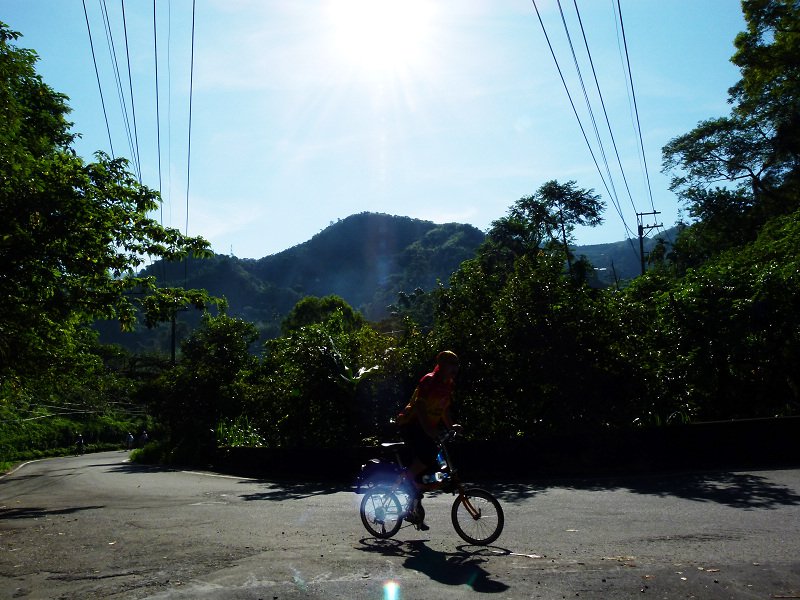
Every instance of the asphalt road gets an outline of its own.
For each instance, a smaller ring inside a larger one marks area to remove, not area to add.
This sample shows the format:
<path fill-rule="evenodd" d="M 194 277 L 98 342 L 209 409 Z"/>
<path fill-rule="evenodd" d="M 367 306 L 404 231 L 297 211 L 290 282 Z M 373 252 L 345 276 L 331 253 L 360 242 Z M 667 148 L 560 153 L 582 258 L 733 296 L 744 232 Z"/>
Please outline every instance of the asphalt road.
<path fill-rule="evenodd" d="M 494 545 L 485 549 L 463 544 L 448 520 L 452 496 L 442 495 L 425 500 L 431 530 L 424 533 L 406 527 L 391 541 L 369 539 L 357 516 L 359 497 L 345 486 L 326 484 L 282 484 L 202 473 L 147 468 L 129 464 L 126 453 L 116 452 L 32 462 L 0 480 L 0 598 L 205 598 L 277 600 L 331 598 L 393 600 L 466 598 L 489 593 L 501 598 L 800 598 L 800 470 L 699 473 L 616 479 L 578 480 L 488 485 L 502 501 L 506 515 L 506 530 Z"/>

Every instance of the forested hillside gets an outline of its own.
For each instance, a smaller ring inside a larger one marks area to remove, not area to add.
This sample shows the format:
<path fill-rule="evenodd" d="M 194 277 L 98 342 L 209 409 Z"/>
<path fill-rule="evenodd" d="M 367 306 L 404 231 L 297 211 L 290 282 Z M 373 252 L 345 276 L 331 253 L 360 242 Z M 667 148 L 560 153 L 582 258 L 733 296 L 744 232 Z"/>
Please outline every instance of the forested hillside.
<path fill-rule="evenodd" d="M 339 295 L 372 319 L 386 317 L 386 298 L 393 300 L 398 291 L 409 291 L 419 287 L 430 290 L 438 280 L 447 280 L 461 262 L 473 256 L 484 236 L 479 230 L 469 225 L 455 224 L 436 225 L 432 222 L 373 213 L 364 213 L 348 217 L 327 228 L 308 241 L 278 254 L 255 261 L 248 269 L 257 277 L 278 287 L 291 289 L 302 295 Z"/>
<path fill-rule="evenodd" d="M 379 321 L 389 316 L 389 306 L 395 303 L 399 292 L 412 292 L 416 289 L 433 290 L 439 281 L 446 283 L 462 262 L 473 257 L 478 246 L 483 242 L 484 234 L 473 226 L 455 223 L 438 225 L 428 221 L 373 213 L 362 213 L 350 216 L 331 225 L 308 241 L 274 255 L 255 260 L 222 255 L 200 260 L 192 259 L 181 263 L 156 262 L 140 272 L 142 277 L 155 277 L 159 285 L 206 289 L 214 297 L 224 297 L 228 305 L 227 314 L 255 323 L 263 339 L 279 336 L 281 322 L 297 302 L 306 296 L 338 295 L 371 320 Z M 103 341 L 117 343 L 132 349 L 168 352 L 171 334 L 167 325 L 153 330 L 140 326 L 135 333 L 121 332 L 117 322 L 99 323 Z M 199 312 L 179 314 L 179 339 L 199 323 Z"/>
<path fill-rule="evenodd" d="M 473 226 L 453 223 L 437 225 L 432 222 L 384 214 L 362 213 L 348 217 L 331 225 L 308 241 L 276 254 L 256 260 L 220 255 L 201 260 L 191 259 L 178 263 L 157 262 L 144 269 L 140 275 L 155 277 L 159 285 L 206 289 L 212 296 L 225 298 L 228 304 L 227 314 L 255 323 L 263 340 L 280 335 L 280 324 L 295 304 L 306 296 L 338 295 L 371 321 L 380 321 L 390 316 L 401 294 L 407 296 L 434 290 L 440 282 L 445 287 L 462 262 L 474 257 L 486 236 Z M 573 254 L 588 257 L 596 273 L 595 286 L 609 286 L 631 280 L 639 274 L 638 242 L 629 241 L 574 247 Z M 121 344 L 129 349 L 168 352 L 172 337 L 167 324 L 153 330 L 140 325 L 135 332 L 122 332 L 116 322 L 98 323 L 104 342 Z M 178 315 L 178 338 L 183 339 L 200 321 L 199 313 L 184 312 Z M 656 245 L 656 238 L 647 238 L 644 250 L 649 253 Z M 658 237 L 670 240 L 676 235 L 674 228 Z"/>

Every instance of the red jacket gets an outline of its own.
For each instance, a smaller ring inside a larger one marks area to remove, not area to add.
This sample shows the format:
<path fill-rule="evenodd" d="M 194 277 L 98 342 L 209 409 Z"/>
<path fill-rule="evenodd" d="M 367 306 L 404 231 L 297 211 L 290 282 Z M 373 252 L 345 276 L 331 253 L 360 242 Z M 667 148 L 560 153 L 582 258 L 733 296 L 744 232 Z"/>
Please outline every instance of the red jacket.
<path fill-rule="evenodd" d="M 417 417 L 426 419 L 429 425 L 434 428 L 441 424 L 447 411 L 450 407 L 454 383 L 451 378 L 445 379 L 438 365 L 433 372 L 429 373 L 422 377 L 410 401 L 398 416 L 397 421 L 398 425 L 405 425 L 411 423 Z"/>

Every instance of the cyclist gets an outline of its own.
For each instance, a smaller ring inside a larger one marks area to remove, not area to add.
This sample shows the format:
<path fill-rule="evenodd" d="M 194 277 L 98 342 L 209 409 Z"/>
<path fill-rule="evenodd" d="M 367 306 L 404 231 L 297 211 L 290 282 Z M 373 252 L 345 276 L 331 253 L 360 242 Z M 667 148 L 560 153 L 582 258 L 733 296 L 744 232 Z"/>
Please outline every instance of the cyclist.
<path fill-rule="evenodd" d="M 445 350 L 438 354 L 437 363 L 433 371 L 422 377 L 410 401 L 397 417 L 401 437 L 409 448 L 412 459 L 409 469 L 413 475 L 415 485 L 417 489 L 417 496 L 412 514 L 416 514 L 422 498 L 421 483 L 421 476 L 436 464 L 437 447 L 436 440 L 442 428 L 459 430 L 460 426 L 454 423 L 450 411 L 455 378 L 459 367 L 459 359 L 453 351 Z M 422 530 L 430 529 L 423 521 L 415 524 Z"/>

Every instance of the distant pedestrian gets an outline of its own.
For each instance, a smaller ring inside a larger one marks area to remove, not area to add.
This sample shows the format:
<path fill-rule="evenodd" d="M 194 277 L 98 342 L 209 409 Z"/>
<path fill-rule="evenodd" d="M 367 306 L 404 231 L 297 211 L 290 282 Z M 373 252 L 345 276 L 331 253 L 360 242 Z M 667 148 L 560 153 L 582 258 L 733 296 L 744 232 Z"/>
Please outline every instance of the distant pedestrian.
<path fill-rule="evenodd" d="M 149 437 L 146 431 L 147 430 L 143 430 L 140 436 L 139 443 L 140 441 L 140 447 L 144 447 L 148 441 Z"/>
<path fill-rule="evenodd" d="M 134 446 L 134 441 L 135 443 L 134 437 L 131 432 L 128 432 L 126 438 L 126 446 L 127 450 L 132 450 Z"/>
<path fill-rule="evenodd" d="M 77 433 L 76 442 L 76 455 L 80 455 L 84 454 L 85 450 L 85 443 L 82 434 Z"/>

